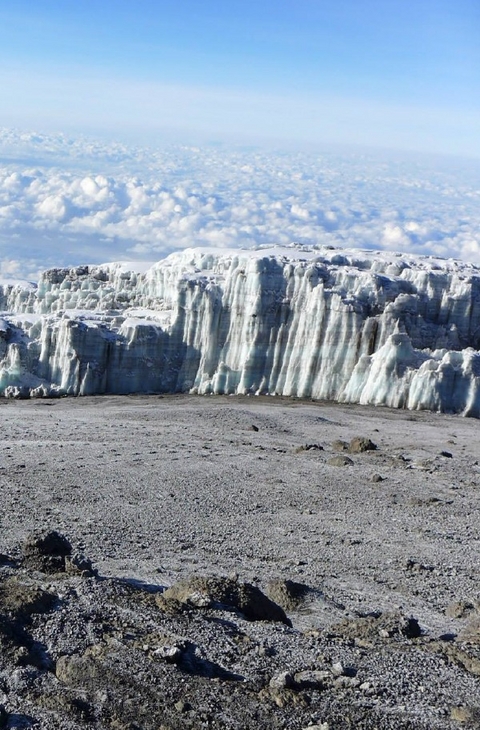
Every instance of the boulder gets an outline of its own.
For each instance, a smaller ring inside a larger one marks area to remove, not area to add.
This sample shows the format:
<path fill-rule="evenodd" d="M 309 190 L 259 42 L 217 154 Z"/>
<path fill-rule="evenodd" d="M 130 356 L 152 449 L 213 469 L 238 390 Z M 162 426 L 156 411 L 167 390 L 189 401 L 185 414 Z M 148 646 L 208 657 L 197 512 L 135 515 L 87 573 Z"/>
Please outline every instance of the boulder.
<path fill-rule="evenodd" d="M 277 579 L 269 581 L 266 588 L 266 592 L 269 598 L 284 609 L 286 611 L 293 611 L 298 608 L 304 600 L 306 595 L 310 591 L 309 587 L 304 584 L 298 583 L 291 580 Z"/>
<path fill-rule="evenodd" d="M 368 438 L 362 437 L 353 437 L 350 442 L 348 448 L 349 453 L 356 454 L 365 452 L 375 450 L 377 449 L 377 445 Z"/>
<path fill-rule="evenodd" d="M 193 608 L 215 608 L 240 611 L 250 621 L 278 621 L 290 626 L 290 622 L 282 608 L 269 598 L 258 588 L 248 583 L 243 583 L 233 578 L 194 576 L 188 579 L 178 582 L 157 597 L 157 604 L 162 608 L 168 608 L 169 601 Z"/>

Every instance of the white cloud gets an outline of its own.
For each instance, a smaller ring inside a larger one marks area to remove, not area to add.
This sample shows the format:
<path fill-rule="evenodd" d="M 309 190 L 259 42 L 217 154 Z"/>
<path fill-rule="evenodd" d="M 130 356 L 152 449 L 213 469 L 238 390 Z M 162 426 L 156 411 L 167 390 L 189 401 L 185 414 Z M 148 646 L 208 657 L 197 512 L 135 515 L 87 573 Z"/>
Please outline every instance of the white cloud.
<path fill-rule="evenodd" d="M 67 212 L 67 208 L 65 200 L 62 195 L 47 195 L 41 202 L 37 204 L 36 209 L 39 215 L 50 222 L 54 223 L 66 218 Z"/>
<path fill-rule="evenodd" d="M 408 250 L 410 242 L 410 240 L 405 231 L 398 225 L 396 225 L 392 222 L 388 222 L 384 227 L 382 238 L 383 247 L 390 249 L 401 251 L 402 250 Z"/>
<path fill-rule="evenodd" d="M 157 259 L 174 249 L 193 245 L 246 246 L 267 243 L 300 243 L 379 248 L 465 258 L 480 262 L 480 181 L 476 168 L 426 159 L 384 158 L 368 153 L 272 153 L 208 147 L 204 149 L 179 147 L 158 151 L 55 136 L 23 134 L 4 129 L 0 134 L 0 258 L 6 271 L 16 261 L 20 275 L 50 265 L 70 265 L 123 258 Z"/>

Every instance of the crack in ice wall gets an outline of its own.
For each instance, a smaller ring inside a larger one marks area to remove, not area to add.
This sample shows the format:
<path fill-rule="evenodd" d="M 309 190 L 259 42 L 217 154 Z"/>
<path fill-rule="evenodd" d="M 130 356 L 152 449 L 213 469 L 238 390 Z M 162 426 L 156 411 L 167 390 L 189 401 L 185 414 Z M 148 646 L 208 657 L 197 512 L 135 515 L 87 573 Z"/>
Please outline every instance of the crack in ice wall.
<path fill-rule="evenodd" d="M 323 248 L 288 247 L 253 251 L 193 249 L 174 254 L 144 270 L 136 271 L 133 263 L 48 270 L 42 276 L 37 287 L 5 283 L 0 289 L 2 316 L 0 331 L 0 393 L 8 396 L 145 392 L 264 393 L 409 408 L 456 412 L 480 416 L 480 268 L 457 261 L 374 252 Z"/>

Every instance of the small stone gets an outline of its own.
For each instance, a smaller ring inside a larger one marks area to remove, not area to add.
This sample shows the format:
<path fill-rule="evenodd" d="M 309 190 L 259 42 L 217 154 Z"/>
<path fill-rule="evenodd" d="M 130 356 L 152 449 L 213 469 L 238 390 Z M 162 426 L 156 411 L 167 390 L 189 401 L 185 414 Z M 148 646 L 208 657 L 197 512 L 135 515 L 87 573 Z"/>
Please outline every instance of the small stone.
<path fill-rule="evenodd" d="M 182 713 L 187 712 L 191 709 L 191 704 L 183 700 L 179 700 L 176 704 L 175 702 L 175 708 L 177 711 Z"/>
<path fill-rule="evenodd" d="M 341 467 L 353 465 L 353 460 L 346 456 L 340 455 L 329 458 L 327 462 L 328 465 L 337 467 Z"/>
<path fill-rule="evenodd" d="M 310 443 L 312 444 L 308 444 L 302 445 L 300 446 L 295 449 L 295 453 L 300 453 L 306 451 L 324 451 L 323 446 L 317 443 Z"/>
<path fill-rule="evenodd" d="M 84 577 L 89 577 L 96 576 L 97 572 L 93 567 L 91 560 L 82 554 L 76 554 L 74 555 L 69 555 L 65 556 L 65 571 L 70 574 L 78 574 Z"/>
<path fill-rule="evenodd" d="M 269 683 L 270 688 L 275 689 L 283 689 L 290 688 L 294 686 L 294 680 L 291 674 L 287 671 L 284 671 L 277 674 L 272 677 Z"/>
<path fill-rule="evenodd" d="M 361 683 L 357 678 L 348 676 L 340 676 L 335 679 L 334 684 L 335 688 L 344 688 L 346 689 L 350 688 L 354 689 L 359 687 Z"/>
<path fill-rule="evenodd" d="M 379 483 L 383 481 L 384 481 L 385 478 L 379 474 L 378 473 L 374 473 L 376 474 L 373 474 L 370 481 L 373 483 Z"/>
<path fill-rule="evenodd" d="M 440 455 L 446 458 L 453 458 L 453 454 L 452 453 L 445 450 L 442 450 L 440 453 Z"/>
<path fill-rule="evenodd" d="M 377 445 L 368 438 L 360 437 L 354 437 L 350 442 L 347 450 L 351 453 L 361 453 L 377 449 Z"/>
<path fill-rule="evenodd" d="M 183 652 L 183 647 L 176 645 L 167 646 L 169 645 L 165 645 L 158 648 L 153 651 L 153 655 L 169 663 L 178 663 L 181 659 Z"/>
<path fill-rule="evenodd" d="M 341 440 L 337 440 L 333 441 L 331 445 L 334 451 L 340 452 L 349 450 L 348 449 L 348 443 L 345 441 Z"/>
<path fill-rule="evenodd" d="M 416 572 L 420 572 L 424 571 L 431 572 L 434 570 L 434 566 L 426 565 L 412 558 L 408 558 L 405 564 L 405 568 Z"/>
<path fill-rule="evenodd" d="M 450 719 L 460 723 L 470 723 L 473 718 L 471 710 L 467 707 L 461 705 L 452 707 L 450 711 Z"/>
<path fill-rule="evenodd" d="M 286 611 L 294 611 L 303 601 L 309 590 L 308 586 L 291 580 L 275 579 L 267 583 L 266 592 L 267 596 Z"/>
<path fill-rule="evenodd" d="M 18 665 L 24 665 L 29 656 L 29 652 L 26 646 L 20 646 L 15 652 L 14 656 L 15 658 L 15 663 Z"/>
<path fill-rule="evenodd" d="M 474 606 L 470 601 L 464 600 L 453 602 L 447 606 L 445 611 L 446 617 L 454 619 L 463 618 L 475 610 Z"/>
<path fill-rule="evenodd" d="M 259 431 L 259 427 L 253 424 L 251 424 L 250 429 L 252 431 L 257 432 Z"/>
<path fill-rule="evenodd" d="M 333 664 L 332 663 L 331 671 L 333 675 L 333 676 L 337 677 L 342 676 L 345 674 L 345 669 L 342 663 L 341 662 L 337 662 Z"/>
<path fill-rule="evenodd" d="M 296 689 L 302 690 L 305 689 L 311 689 L 320 690 L 324 688 L 326 684 L 331 683 L 331 674 L 327 671 L 305 670 L 294 674 L 294 682 Z"/>

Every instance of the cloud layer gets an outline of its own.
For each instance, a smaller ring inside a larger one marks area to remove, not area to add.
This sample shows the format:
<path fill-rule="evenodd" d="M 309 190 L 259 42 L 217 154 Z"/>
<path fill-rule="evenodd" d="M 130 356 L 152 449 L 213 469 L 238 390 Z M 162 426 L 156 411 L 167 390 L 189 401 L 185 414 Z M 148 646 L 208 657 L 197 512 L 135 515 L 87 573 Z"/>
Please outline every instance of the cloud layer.
<path fill-rule="evenodd" d="M 172 147 L 164 150 L 151 150 L 79 139 L 0 130 L 0 275 L 35 277 L 39 270 L 54 265 L 72 265 L 122 259 L 157 260 L 173 250 L 190 246 L 250 247 L 258 244 L 295 242 L 394 250 L 460 258 L 480 263 L 480 176 L 473 165 L 430 158 L 420 159 L 366 152 L 283 153 L 219 148 Z"/>

